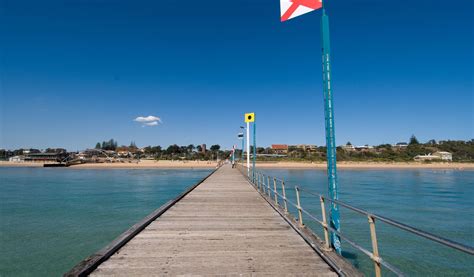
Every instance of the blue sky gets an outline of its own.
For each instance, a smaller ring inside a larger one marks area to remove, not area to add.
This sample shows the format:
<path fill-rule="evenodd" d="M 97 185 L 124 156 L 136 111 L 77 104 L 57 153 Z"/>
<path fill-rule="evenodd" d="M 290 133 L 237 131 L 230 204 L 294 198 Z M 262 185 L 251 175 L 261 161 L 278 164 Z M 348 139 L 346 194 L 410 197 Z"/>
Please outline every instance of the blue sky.
<path fill-rule="evenodd" d="M 0 148 L 38 147 L 63 147 L 73 150 L 93 147 L 96 142 L 113 138 L 127 145 L 133 140 L 140 146 L 153 145 L 216 143 L 228 147 L 237 142 L 236 135 L 243 120 L 243 112 L 257 112 L 258 143 L 265 146 L 274 143 L 299 143 L 324 144 L 324 121 L 320 58 L 320 10 L 283 23 L 279 19 L 279 2 L 274 0 L 194 1 L 47 0 L 43 1 L 0 0 Z M 470 139 L 474 137 L 473 92 L 473 5 L 471 0 L 417 0 L 400 2 L 373 0 L 326 1 L 331 24 L 336 130 L 337 143 L 374 144 L 404 142 L 414 133 L 422 141 L 432 139 Z M 148 127 L 133 121 L 137 116 L 160 116 L 162 125 Z"/>

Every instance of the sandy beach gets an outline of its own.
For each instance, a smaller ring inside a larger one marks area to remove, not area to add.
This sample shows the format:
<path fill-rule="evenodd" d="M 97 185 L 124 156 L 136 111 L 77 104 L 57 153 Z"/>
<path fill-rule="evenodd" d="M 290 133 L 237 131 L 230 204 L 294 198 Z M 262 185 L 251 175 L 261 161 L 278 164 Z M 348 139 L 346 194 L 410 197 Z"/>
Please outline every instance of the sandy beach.
<path fill-rule="evenodd" d="M 379 162 L 338 162 L 337 167 L 340 169 L 359 169 L 363 170 L 386 169 L 445 169 L 468 170 L 474 170 L 474 163 L 430 163 L 432 164 L 412 162 L 406 163 L 397 162 L 399 163 Z M 326 170 L 326 163 L 295 162 L 278 162 L 276 163 L 261 163 L 257 165 L 257 167 L 270 169 L 272 168 L 279 169 L 277 168 L 296 169 L 317 169 Z"/>
<path fill-rule="evenodd" d="M 141 162 L 123 163 L 91 163 L 75 165 L 69 167 L 69 168 L 80 169 L 111 169 L 115 168 L 118 169 L 122 168 L 126 169 L 130 169 L 165 168 L 215 168 L 217 165 L 217 163 L 213 161 L 212 162 L 204 161 L 166 161 L 144 160 L 139 161 Z M 43 163 L 27 162 L 12 162 L 2 161 L 0 163 L 0 167 L 43 167 Z"/>
<path fill-rule="evenodd" d="M 141 160 L 140 162 L 128 163 L 107 163 L 83 164 L 71 166 L 70 168 L 79 169 L 141 169 L 164 168 L 216 168 L 217 162 L 197 161 L 165 161 Z M 393 163 L 371 162 L 338 162 L 338 169 L 359 169 L 363 170 L 386 169 L 444 169 L 467 170 L 474 170 L 474 163 L 430 163 L 430 164 L 410 162 L 411 163 Z M 318 169 L 322 170 L 326 169 L 326 163 L 296 162 L 261 162 L 256 164 L 258 168 L 273 169 Z M 43 163 L 21 162 L 11 162 L 1 161 L 0 167 L 43 167 Z"/>

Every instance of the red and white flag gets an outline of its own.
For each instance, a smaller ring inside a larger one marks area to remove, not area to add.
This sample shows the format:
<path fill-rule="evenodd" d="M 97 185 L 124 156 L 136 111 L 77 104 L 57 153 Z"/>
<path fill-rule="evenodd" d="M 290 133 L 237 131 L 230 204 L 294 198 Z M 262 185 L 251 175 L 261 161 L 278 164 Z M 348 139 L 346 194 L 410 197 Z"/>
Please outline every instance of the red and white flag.
<path fill-rule="evenodd" d="M 282 22 L 296 17 L 318 9 L 322 8 L 322 0 L 280 0 L 281 12 L 281 20 Z"/>

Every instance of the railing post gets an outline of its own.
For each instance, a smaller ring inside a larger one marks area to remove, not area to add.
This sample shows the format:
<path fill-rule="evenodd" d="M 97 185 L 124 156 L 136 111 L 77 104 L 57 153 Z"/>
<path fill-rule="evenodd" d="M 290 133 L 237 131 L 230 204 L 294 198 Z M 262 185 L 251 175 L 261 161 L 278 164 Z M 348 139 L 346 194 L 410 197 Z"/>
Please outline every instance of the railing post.
<path fill-rule="evenodd" d="M 274 197 L 275 205 L 278 206 L 278 202 L 277 189 L 276 178 L 274 178 Z"/>
<path fill-rule="evenodd" d="M 376 277 L 380 277 L 381 275 L 381 269 L 380 258 L 378 248 L 378 243 L 376 235 L 375 220 L 374 216 L 369 215 L 368 218 L 370 229 L 371 238 L 372 246 L 373 250 L 372 259 L 374 262 L 375 269 L 375 273 Z"/>
<path fill-rule="evenodd" d="M 300 192 L 299 187 L 295 186 L 297 202 L 297 206 L 298 212 L 300 228 L 301 227 L 305 226 L 303 224 L 303 222 L 302 209 L 300 201 Z"/>
<path fill-rule="evenodd" d="M 261 191 L 261 173 L 257 173 L 257 180 L 258 186 L 258 190 Z"/>
<path fill-rule="evenodd" d="M 270 182 L 270 178 L 268 175 L 267 180 L 267 191 L 268 197 L 271 197 Z"/>
<path fill-rule="evenodd" d="M 330 250 L 329 234 L 327 222 L 325 205 L 325 201 L 323 197 L 321 195 L 320 197 L 321 209 L 322 213 L 323 227 L 324 231 L 325 243 L 326 250 Z"/>
<path fill-rule="evenodd" d="M 258 187 L 258 184 L 256 182 L 256 176 L 255 171 L 256 170 L 252 169 L 252 177 L 251 177 L 255 186 Z"/>
<path fill-rule="evenodd" d="M 282 191 L 284 203 L 284 207 L 285 213 L 289 213 L 288 212 L 287 200 L 286 195 L 285 183 L 282 179 L 281 185 L 282 187 Z"/>

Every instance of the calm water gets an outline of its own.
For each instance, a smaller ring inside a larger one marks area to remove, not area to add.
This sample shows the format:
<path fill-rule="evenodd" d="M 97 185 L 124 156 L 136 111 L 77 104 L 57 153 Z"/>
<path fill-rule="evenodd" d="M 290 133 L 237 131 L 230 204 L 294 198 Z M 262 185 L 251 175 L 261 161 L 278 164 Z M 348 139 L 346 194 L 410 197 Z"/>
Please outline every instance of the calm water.
<path fill-rule="evenodd" d="M 127 229 L 157 208 L 209 174 L 210 170 L 94 170 L 32 168 L 0 168 L 0 276 L 59 276 L 84 258 L 102 248 Z"/>
<path fill-rule="evenodd" d="M 396 220 L 474 247 L 474 171 L 436 170 L 343 170 L 339 172 L 340 199 L 353 205 Z M 474 276 L 474 258 L 470 256 L 434 243 L 388 226 L 378 222 L 377 231 L 380 252 L 383 258 L 410 276 Z M 312 191 L 325 193 L 327 181 L 325 170 L 265 170 L 269 175 L 280 176 L 290 184 L 297 184 Z M 343 208 L 341 212 L 341 230 L 350 238 L 367 249 L 371 250 L 369 227 L 367 223 L 367 218 Z M 366 274 L 373 275 L 373 265 L 365 255 L 343 243 L 344 255 Z M 302 193 L 302 206 L 321 219 L 321 212 L 319 200 Z M 309 225 L 319 236 L 323 237 L 322 228 L 305 217 L 305 224 Z M 293 189 L 288 189 L 287 197 L 294 201 L 295 194 Z"/>
<path fill-rule="evenodd" d="M 59 276 L 87 256 L 100 249 L 146 215 L 207 175 L 210 170 L 99 170 L 12 168 L 0 168 L 0 201 L 1 205 L 0 222 L 0 276 Z M 355 205 L 469 245 L 474 246 L 473 234 L 474 210 L 474 171 L 393 170 L 383 171 L 354 171 L 346 170 L 340 172 L 340 199 Z M 468 256 L 386 226 L 379 224 L 377 228 L 381 255 L 388 261 L 412 276 L 472 276 L 474 271 L 474 259 Z M 282 177 L 290 184 L 297 184 L 317 192 L 326 192 L 326 177 L 324 171 L 308 170 L 267 170 L 270 174 Z M 366 218 L 343 210 L 342 217 L 342 230 L 351 238 L 370 250 L 370 237 Z M 344 255 L 369 276 L 373 273 L 373 266 L 367 258 L 344 244 Z M 320 214 L 319 201 L 303 194 L 302 205 L 316 215 Z M 306 219 L 307 223 L 321 236 L 321 229 Z M 293 190 L 288 189 L 288 198 L 294 199 Z"/>

